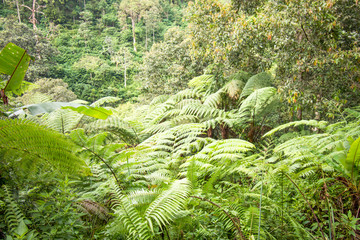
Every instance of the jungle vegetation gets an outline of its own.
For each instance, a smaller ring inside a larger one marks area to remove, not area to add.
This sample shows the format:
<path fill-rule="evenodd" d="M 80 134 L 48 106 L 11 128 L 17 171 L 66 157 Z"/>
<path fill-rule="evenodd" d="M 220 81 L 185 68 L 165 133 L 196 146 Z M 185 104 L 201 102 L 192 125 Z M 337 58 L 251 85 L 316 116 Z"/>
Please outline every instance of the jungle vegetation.
<path fill-rule="evenodd" d="M 242 240 L 265 239 L 360 239 L 360 50 L 359 46 L 360 4 L 355 0 L 281 0 L 230 0 L 101 0 L 67 1 L 51 0 L 4 0 L 0 5 L 0 73 L 1 77 L 0 138 L 0 239 L 108 239 L 237 239 Z"/>

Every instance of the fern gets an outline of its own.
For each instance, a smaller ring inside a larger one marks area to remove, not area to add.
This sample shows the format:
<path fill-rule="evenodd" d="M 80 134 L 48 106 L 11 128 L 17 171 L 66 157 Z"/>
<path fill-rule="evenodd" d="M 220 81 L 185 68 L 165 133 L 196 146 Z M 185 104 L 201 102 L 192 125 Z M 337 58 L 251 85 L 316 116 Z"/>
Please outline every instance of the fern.
<path fill-rule="evenodd" d="M 165 226 L 171 222 L 171 221 L 175 220 L 178 212 L 183 209 L 185 202 L 189 195 L 190 191 L 190 185 L 187 179 L 183 179 L 176 181 L 171 185 L 169 189 L 160 194 L 155 200 L 155 201 L 150 204 L 145 213 L 145 218 L 152 232 L 154 230 L 154 226 L 157 225 L 161 227 Z"/>
<path fill-rule="evenodd" d="M 115 210 L 116 219 L 115 220 L 114 225 L 124 225 L 128 234 L 128 238 L 136 239 L 150 239 L 154 237 L 155 229 L 160 228 L 160 229 L 176 219 L 183 208 L 190 192 L 190 186 L 188 180 L 186 179 L 174 181 L 169 188 L 159 193 L 152 191 L 148 191 L 142 190 L 133 192 L 128 195 L 124 195 L 119 188 L 114 187 L 113 202 L 113 207 Z M 139 211 L 136 207 L 140 205 L 143 206 L 147 206 L 145 211 Z"/>
<path fill-rule="evenodd" d="M 19 208 L 15 202 L 13 198 L 6 185 L 4 185 L 2 186 L 5 193 L 4 198 L 6 205 L 6 211 L 5 218 L 8 228 L 10 232 L 14 232 L 18 226 L 19 226 L 20 222 L 24 221 L 24 216 Z"/>
<path fill-rule="evenodd" d="M 82 115 L 73 111 L 66 109 L 58 109 L 48 114 L 44 114 L 41 118 L 41 123 L 63 134 L 68 133 L 72 130 L 78 126 L 82 118 Z"/>
<path fill-rule="evenodd" d="M 86 125 L 85 129 L 90 132 L 107 131 L 112 133 L 116 136 L 120 138 L 123 142 L 132 144 L 137 143 L 139 141 L 136 128 L 138 129 L 142 129 L 142 127 L 137 125 L 135 129 L 131 123 L 125 121 L 119 117 L 115 115 L 112 116 L 111 116 L 105 120 L 97 120 Z"/>
<path fill-rule="evenodd" d="M 261 112 L 265 110 L 272 102 L 276 100 L 276 89 L 272 87 L 266 87 L 268 88 L 264 88 L 258 89 L 251 93 L 242 103 L 239 109 L 239 114 L 241 119 L 248 121 L 254 117 L 255 116 L 261 115 Z"/>
<path fill-rule="evenodd" d="M 262 88 L 269 87 L 271 86 L 271 81 L 272 77 L 269 73 L 263 72 L 249 78 L 244 87 L 241 94 L 240 98 L 243 98 L 248 96 L 254 92 L 256 90 L 258 90 Z"/>
<path fill-rule="evenodd" d="M 214 83 L 215 77 L 212 75 L 203 75 L 194 78 L 188 82 L 188 85 L 193 88 L 197 91 L 201 93 L 209 94 L 211 91 L 212 86 Z"/>
<path fill-rule="evenodd" d="M 147 226 L 146 223 L 137 211 L 133 204 L 121 193 L 120 189 L 116 189 L 116 193 L 113 195 L 117 202 L 114 204 L 116 217 L 116 225 L 120 224 L 124 226 L 127 230 L 128 234 L 131 239 L 151 239 L 152 235 Z"/>
<path fill-rule="evenodd" d="M 108 96 L 109 97 L 104 97 L 100 99 L 99 99 L 91 104 L 90 106 L 95 107 L 99 107 L 105 104 L 106 103 L 113 103 L 117 102 L 121 100 L 120 98 Z"/>
<path fill-rule="evenodd" d="M 13 239 L 9 236 L 12 236 L 18 239 L 22 239 L 26 237 L 28 238 L 26 239 L 34 239 L 37 235 L 37 234 L 34 230 L 30 231 L 27 226 L 25 222 L 27 221 L 24 216 L 23 214 L 10 193 L 6 185 L 2 185 L 3 189 L 5 193 L 4 198 L 6 204 L 5 219 L 8 229 L 9 234 L 6 239 Z"/>
<path fill-rule="evenodd" d="M 157 105 L 163 103 L 168 100 L 170 96 L 166 95 L 161 95 L 159 96 L 158 96 L 154 98 L 153 99 L 150 103 L 150 106 Z"/>
<path fill-rule="evenodd" d="M 223 87 L 223 90 L 227 95 L 230 99 L 234 100 L 238 100 L 240 97 L 240 95 L 245 85 L 243 81 L 239 80 L 233 80 L 229 82 Z"/>
<path fill-rule="evenodd" d="M 74 144 L 60 134 L 28 121 L 20 120 L 0 120 L 0 148 L 7 151 L 5 157 L 12 160 L 15 155 L 23 159 L 18 164 L 26 163 L 35 166 L 38 164 L 42 164 L 49 165 L 54 168 L 59 170 L 63 173 L 73 173 L 75 172 L 80 173 L 85 171 L 86 167 L 84 162 L 73 154 L 76 152 L 76 148 Z"/>
<path fill-rule="evenodd" d="M 264 135 L 262 136 L 265 137 L 270 136 L 277 132 L 285 129 L 291 127 L 297 127 L 303 125 L 305 125 L 318 128 L 320 129 L 324 129 L 326 127 L 327 123 L 326 121 L 307 120 L 300 120 L 302 121 L 289 122 L 291 123 L 284 124 L 277 127 L 268 132 Z"/>

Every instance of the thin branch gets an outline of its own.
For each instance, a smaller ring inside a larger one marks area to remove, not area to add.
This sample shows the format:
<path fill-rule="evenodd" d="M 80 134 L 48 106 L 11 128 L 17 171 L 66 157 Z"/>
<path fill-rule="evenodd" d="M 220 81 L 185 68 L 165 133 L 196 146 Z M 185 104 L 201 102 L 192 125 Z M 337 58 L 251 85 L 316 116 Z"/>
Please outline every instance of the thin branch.
<path fill-rule="evenodd" d="M 81 146 L 83 147 L 89 151 L 104 163 L 109 169 L 116 180 L 117 183 L 120 188 L 120 182 L 117 177 L 115 173 L 111 167 L 105 160 L 104 158 L 103 158 L 95 152 L 85 146 Z"/>
<path fill-rule="evenodd" d="M 22 4 L 22 5 L 19 6 L 24 7 L 25 7 L 29 9 L 31 11 L 33 10 L 31 8 L 27 6 Z"/>
<path fill-rule="evenodd" d="M 203 201 L 204 201 L 208 202 L 222 210 L 231 220 L 236 228 L 241 238 L 241 239 L 245 240 L 246 239 L 243 235 L 241 230 L 239 226 L 227 211 L 225 210 L 219 205 L 207 199 L 196 196 L 190 196 L 190 197 L 202 200 Z"/>

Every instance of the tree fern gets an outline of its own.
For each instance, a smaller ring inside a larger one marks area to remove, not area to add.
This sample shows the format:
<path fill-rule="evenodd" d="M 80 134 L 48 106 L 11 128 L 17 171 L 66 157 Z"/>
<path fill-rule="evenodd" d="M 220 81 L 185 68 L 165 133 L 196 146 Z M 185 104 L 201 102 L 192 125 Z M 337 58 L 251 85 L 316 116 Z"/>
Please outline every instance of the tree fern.
<path fill-rule="evenodd" d="M 52 112 L 48 114 L 43 115 L 41 118 L 41 123 L 63 134 L 68 133 L 72 130 L 77 127 L 80 122 L 82 118 L 82 115 L 71 110 L 67 109 L 56 109 L 58 110 Z"/>
<path fill-rule="evenodd" d="M 185 202 L 188 197 L 190 193 L 190 185 L 187 179 L 181 179 L 183 180 L 178 180 L 173 183 L 170 188 L 163 192 L 150 204 L 145 213 L 145 218 L 151 230 L 154 231 L 154 226 L 157 225 L 161 227 L 165 226 L 176 218 L 178 212 L 183 209 Z"/>
<path fill-rule="evenodd" d="M 290 127 L 295 127 L 303 125 L 305 125 L 318 128 L 320 129 L 324 129 L 327 125 L 327 122 L 325 121 L 307 120 L 302 120 L 300 121 L 290 122 L 286 124 L 281 125 L 277 127 L 266 133 L 263 137 L 270 136 L 277 132 Z"/>
<path fill-rule="evenodd" d="M 119 188 L 115 188 L 114 197 L 114 203 L 113 207 L 115 210 L 115 221 L 113 225 L 123 224 L 124 225 L 128 234 L 128 238 L 136 239 L 152 239 L 155 235 L 155 230 L 160 229 L 172 222 L 177 218 L 179 213 L 184 207 L 187 198 L 188 198 L 191 188 L 186 178 L 181 180 L 177 180 L 171 184 L 169 188 L 163 191 L 159 194 L 153 191 L 137 191 L 124 195 Z M 145 211 L 138 211 L 139 202 L 141 206 L 147 205 Z"/>
<path fill-rule="evenodd" d="M 99 99 L 91 104 L 90 106 L 95 107 L 99 107 L 105 104 L 106 103 L 113 103 L 117 102 L 121 100 L 120 98 L 108 96 L 109 97 L 104 97 Z"/>
<path fill-rule="evenodd" d="M 20 120 L 0 120 L 0 148 L 7 151 L 5 155 L 5 159 L 13 159 L 13 156 L 18 156 L 21 160 L 16 165 L 26 163 L 36 167 L 37 164 L 49 165 L 54 168 L 59 170 L 64 173 L 84 172 L 86 168 L 85 163 L 75 155 L 76 149 L 75 145 L 63 136 L 60 134 L 28 121 Z"/>
<path fill-rule="evenodd" d="M 268 88 L 264 88 L 258 89 L 253 92 L 242 102 L 240 107 L 239 110 L 239 114 L 241 118 L 243 118 L 248 121 L 253 117 L 257 116 L 276 99 L 276 89 L 272 87 L 266 87 Z"/>
<path fill-rule="evenodd" d="M 271 81 L 272 77 L 269 73 L 263 72 L 249 78 L 245 85 L 243 89 L 240 97 L 243 98 L 248 96 L 256 90 L 267 87 L 270 87 L 271 85 Z"/>

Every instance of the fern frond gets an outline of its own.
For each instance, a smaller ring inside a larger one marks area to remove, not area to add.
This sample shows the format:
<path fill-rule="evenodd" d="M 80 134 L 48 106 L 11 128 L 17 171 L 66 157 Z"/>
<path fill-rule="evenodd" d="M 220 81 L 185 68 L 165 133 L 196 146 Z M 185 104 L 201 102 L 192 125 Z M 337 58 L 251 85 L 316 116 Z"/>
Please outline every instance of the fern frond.
<path fill-rule="evenodd" d="M 271 86 L 271 81 L 272 77 L 271 74 L 264 72 L 257 74 L 248 79 L 242 91 L 240 98 L 243 98 L 248 96 L 254 92 L 256 90 L 258 90 L 262 88 L 269 87 Z"/>
<path fill-rule="evenodd" d="M 105 104 L 106 103 L 113 103 L 117 102 L 121 100 L 120 98 L 116 97 L 106 96 L 108 97 L 104 97 L 99 99 L 91 104 L 90 106 L 95 107 L 99 107 Z"/>
<path fill-rule="evenodd" d="M 309 120 L 299 120 L 301 121 L 296 121 L 284 124 L 279 126 L 275 128 L 263 135 L 263 137 L 271 136 L 272 135 L 277 132 L 290 127 L 297 127 L 303 125 L 305 125 L 322 129 L 326 128 L 327 124 L 329 124 L 325 121 Z"/>
<path fill-rule="evenodd" d="M 50 102 L 52 101 L 51 97 L 43 93 L 37 92 L 33 93 L 35 94 L 26 94 L 24 95 L 20 98 L 23 105 L 37 104 L 40 103 Z"/>
<path fill-rule="evenodd" d="M 203 104 L 203 105 L 208 106 L 214 108 L 220 107 L 219 106 L 222 100 L 223 89 L 220 89 L 220 90 L 214 93 L 207 96 Z"/>
<path fill-rule="evenodd" d="M 242 103 L 239 109 L 239 112 L 240 118 L 244 118 L 248 121 L 253 117 L 251 116 L 256 116 L 260 115 L 263 110 L 274 101 L 276 100 L 276 89 L 272 87 L 268 87 L 264 88 L 258 89 L 252 92 Z"/>
<path fill-rule="evenodd" d="M 153 135 L 155 134 L 164 132 L 170 129 L 172 125 L 171 121 L 168 121 L 153 125 L 147 128 L 142 131 L 142 134 L 149 134 Z"/>
<path fill-rule="evenodd" d="M 153 190 L 143 189 L 139 189 L 141 190 L 136 190 L 129 193 L 127 195 L 128 198 L 131 203 L 136 206 L 139 205 L 149 204 L 160 194 L 159 191 L 152 189 Z"/>
<path fill-rule="evenodd" d="M 150 204 L 145 213 L 145 218 L 152 232 L 154 232 L 154 226 L 158 226 L 161 228 L 165 226 L 176 219 L 176 214 L 183 209 L 185 202 L 189 195 L 191 190 L 189 181 L 186 179 L 177 180 L 173 182 L 169 189 L 164 191 L 157 197 L 155 201 Z"/>
<path fill-rule="evenodd" d="M 85 163 L 80 159 L 74 155 L 75 149 L 75 145 L 62 135 L 58 133 L 28 121 L 18 120 L 0 120 L 0 148 L 7 150 L 7 155 L 12 157 L 15 155 L 22 158 L 22 161 L 30 161 L 34 165 L 39 164 L 37 163 L 47 164 L 65 173 L 81 172 L 85 170 Z"/>
<path fill-rule="evenodd" d="M 164 103 L 156 106 L 156 108 L 151 110 L 147 115 L 144 120 L 145 124 L 151 125 L 160 123 L 167 111 L 174 108 L 174 103 L 170 103 L 166 102 Z"/>
<path fill-rule="evenodd" d="M 77 204 L 78 208 L 93 218 L 102 220 L 103 221 L 108 221 L 110 217 L 108 209 L 100 204 L 94 201 L 88 200 L 83 200 Z"/>
<path fill-rule="evenodd" d="M 158 96 L 154 98 L 153 99 L 150 103 L 150 106 L 152 106 L 160 104 L 166 102 L 169 98 L 171 96 L 167 95 L 162 95 Z"/>
<path fill-rule="evenodd" d="M 24 220 L 24 216 L 19 208 L 15 202 L 11 194 L 6 185 L 4 185 L 2 186 L 5 193 L 4 198 L 6 204 L 6 208 L 5 219 L 7 225 L 10 232 L 14 232 L 20 223 L 20 222 Z"/>
<path fill-rule="evenodd" d="M 172 126 L 181 125 L 179 124 L 195 123 L 199 122 L 199 118 L 195 116 L 191 115 L 181 115 L 176 117 L 175 117 L 171 119 Z"/>
<path fill-rule="evenodd" d="M 201 97 L 201 94 L 195 90 L 193 89 L 186 89 L 179 92 L 169 99 L 170 100 L 172 100 L 177 103 L 185 99 L 197 99 Z"/>
<path fill-rule="evenodd" d="M 209 106 L 203 105 L 197 105 L 193 104 L 195 105 L 189 105 L 184 107 L 181 112 L 182 115 L 192 115 L 201 118 L 214 118 L 220 115 L 221 114 L 221 110 Z"/>
<path fill-rule="evenodd" d="M 202 75 L 197 77 L 196 77 L 189 81 L 188 84 L 188 85 L 196 90 L 196 91 L 201 92 L 209 92 L 211 86 L 214 82 L 215 77 L 212 75 Z"/>
<path fill-rule="evenodd" d="M 117 116 L 111 116 L 105 120 L 98 120 L 90 123 L 85 126 L 85 129 L 90 132 L 103 131 L 107 131 L 113 133 L 118 137 L 125 142 L 130 143 L 137 143 L 138 141 L 136 132 L 130 123 L 125 121 Z M 138 128 L 142 128 L 139 124 Z"/>
<path fill-rule="evenodd" d="M 82 114 L 80 114 L 71 110 L 67 109 L 58 109 L 48 114 L 44 114 L 41 118 L 41 122 L 45 125 L 52 129 L 53 129 L 63 134 L 70 132 L 72 130 L 77 127 L 82 118 Z"/>
<path fill-rule="evenodd" d="M 243 81 L 239 80 L 233 80 L 229 82 L 223 87 L 223 91 L 227 94 L 230 99 L 235 100 L 239 99 L 241 92 L 245 85 Z"/>
<path fill-rule="evenodd" d="M 202 104 L 201 100 L 197 99 L 193 99 L 192 98 L 188 99 L 184 99 L 180 101 L 176 104 L 177 109 L 181 109 L 188 105 L 198 104 Z"/>
<path fill-rule="evenodd" d="M 116 221 L 116 225 L 124 225 L 129 234 L 132 239 L 151 239 L 152 235 L 147 226 L 146 223 L 141 216 L 137 211 L 134 206 L 128 198 L 122 194 L 120 189 L 114 189 L 115 191 L 114 197 L 116 200 L 116 204 L 114 204 L 115 209 Z"/>

